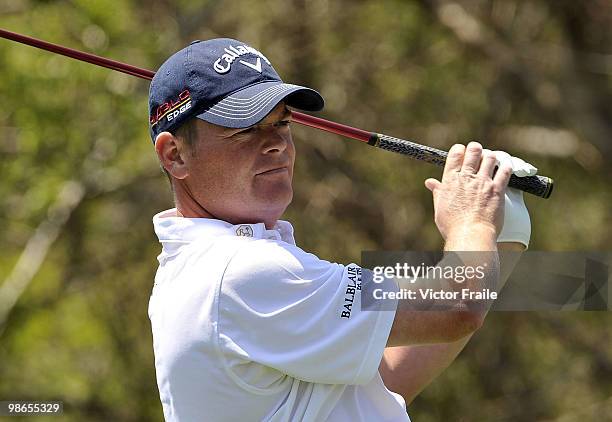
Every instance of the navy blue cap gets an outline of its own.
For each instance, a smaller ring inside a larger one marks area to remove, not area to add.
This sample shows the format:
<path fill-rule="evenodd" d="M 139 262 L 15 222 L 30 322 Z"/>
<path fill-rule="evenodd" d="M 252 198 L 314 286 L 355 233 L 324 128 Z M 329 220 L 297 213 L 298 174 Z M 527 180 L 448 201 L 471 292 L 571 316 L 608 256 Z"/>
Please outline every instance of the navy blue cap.
<path fill-rule="evenodd" d="M 257 50 L 239 41 L 226 38 L 203 41 L 195 41 L 166 60 L 158 70 L 152 80 L 149 93 L 149 112 L 151 137 L 154 143 L 158 134 L 164 131 L 174 132 L 186 121 L 194 116 L 207 122 L 230 128 L 244 128 L 258 123 L 283 99 L 288 106 L 307 111 L 319 111 L 324 107 L 324 100 L 318 92 L 306 87 L 284 83 L 276 72 L 267 58 Z"/>

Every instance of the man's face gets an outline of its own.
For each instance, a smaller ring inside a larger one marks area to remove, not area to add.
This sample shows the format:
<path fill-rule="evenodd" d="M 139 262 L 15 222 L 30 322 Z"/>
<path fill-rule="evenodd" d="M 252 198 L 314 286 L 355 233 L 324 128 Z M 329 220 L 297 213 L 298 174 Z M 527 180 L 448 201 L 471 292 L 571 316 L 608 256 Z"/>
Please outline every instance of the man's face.
<path fill-rule="evenodd" d="M 230 222 L 234 224 L 263 222 L 270 228 L 282 214 L 292 200 L 292 180 L 295 151 L 289 126 L 290 112 L 282 101 L 257 125 L 243 129 L 233 129 L 221 127 L 199 120 L 197 121 L 198 139 L 194 144 L 192 154 L 185 154 L 184 159 L 189 173 L 184 179 L 176 181 L 183 187 L 191 206 L 206 212 L 202 216 L 210 216 Z"/>

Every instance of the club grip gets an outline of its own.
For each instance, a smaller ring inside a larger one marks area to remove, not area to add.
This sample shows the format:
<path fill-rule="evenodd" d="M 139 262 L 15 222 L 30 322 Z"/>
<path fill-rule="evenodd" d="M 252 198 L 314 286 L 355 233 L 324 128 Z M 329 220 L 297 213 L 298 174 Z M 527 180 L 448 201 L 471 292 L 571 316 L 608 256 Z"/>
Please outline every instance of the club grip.
<path fill-rule="evenodd" d="M 381 134 L 373 133 L 368 143 L 373 146 L 386 150 L 409 156 L 412 158 L 440 166 L 444 166 L 448 153 L 445 151 L 423 145 L 410 141 L 392 137 Z M 545 199 L 550 197 L 553 190 L 554 183 L 552 179 L 548 177 L 537 175 L 533 176 L 519 177 L 512 175 L 509 182 L 509 186 Z"/>

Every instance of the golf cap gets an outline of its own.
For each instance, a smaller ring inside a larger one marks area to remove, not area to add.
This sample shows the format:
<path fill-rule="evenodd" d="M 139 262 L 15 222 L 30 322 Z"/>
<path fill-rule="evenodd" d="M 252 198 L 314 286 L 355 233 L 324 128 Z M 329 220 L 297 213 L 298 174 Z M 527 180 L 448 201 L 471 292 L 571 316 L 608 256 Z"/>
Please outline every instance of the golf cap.
<path fill-rule="evenodd" d="M 324 105 L 324 100 L 317 91 L 301 86 L 284 83 L 265 56 L 257 50 L 237 40 L 225 38 L 203 41 L 195 41 L 166 60 L 158 70 L 151 82 L 149 94 L 149 109 L 150 131 L 153 143 L 159 133 L 166 131 L 173 132 L 193 116 L 213 124 L 230 128 L 242 128 L 251 126 L 262 120 L 283 99 L 288 106 L 307 111 L 320 111 Z"/>

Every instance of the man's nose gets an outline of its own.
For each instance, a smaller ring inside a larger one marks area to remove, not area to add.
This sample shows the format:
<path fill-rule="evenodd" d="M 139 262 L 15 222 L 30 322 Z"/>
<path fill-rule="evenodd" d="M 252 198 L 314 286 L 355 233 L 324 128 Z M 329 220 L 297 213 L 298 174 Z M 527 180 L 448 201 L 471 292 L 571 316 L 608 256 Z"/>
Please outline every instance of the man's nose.
<path fill-rule="evenodd" d="M 269 128 L 269 130 L 265 130 L 263 135 L 264 139 L 262 146 L 263 153 L 273 153 L 284 152 L 287 148 L 288 140 L 278 132 L 277 128 Z"/>

